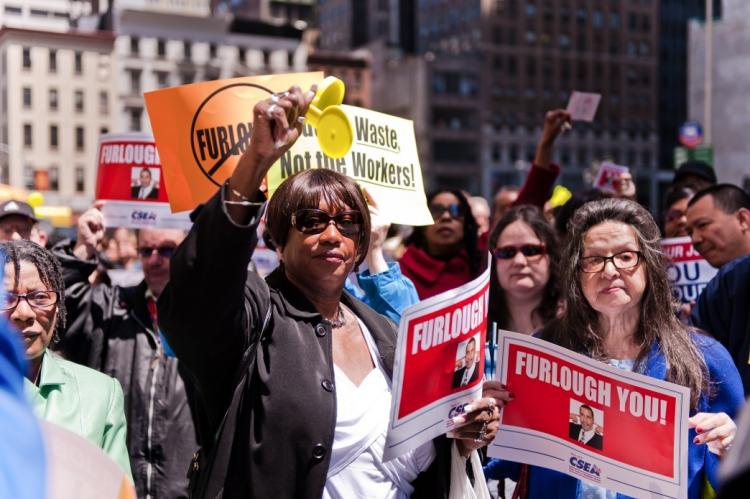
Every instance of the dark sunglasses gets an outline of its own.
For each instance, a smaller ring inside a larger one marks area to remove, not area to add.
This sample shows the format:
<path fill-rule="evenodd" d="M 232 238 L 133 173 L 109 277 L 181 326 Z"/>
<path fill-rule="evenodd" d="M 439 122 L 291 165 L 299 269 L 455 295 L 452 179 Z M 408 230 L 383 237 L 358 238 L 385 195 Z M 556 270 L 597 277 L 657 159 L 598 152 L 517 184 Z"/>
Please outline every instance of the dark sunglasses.
<path fill-rule="evenodd" d="M 346 211 L 331 215 L 324 211 L 319 209 L 299 209 L 291 216 L 291 225 L 300 232 L 306 234 L 318 234 L 324 232 L 328 226 L 332 221 L 340 233 L 346 237 L 350 237 L 359 235 L 363 224 L 363 219 L 362 214 L 358 211 Z"/>
<path fill-rule="evenodd" d="M 439 203 L 433 203 L 429 205 L 429 210 L 434 220 L 438 220 L 443 214 L 443 213 L 448 212 L 451 217 L 455 219 L 462 218 L 464 215 L 464 209 L 460 204 L 456 203 L 452 203 L 448 205 L 444 205 Z"/>
<path fill-rule="evenodd" d="M 541 256 L 547 253 L 545 244 L 534 245 L 536 244 L 525 244 L 527 245 L 515 246 L 506 246 L 494 249 L 492 253 L 495 258 L 504 260 L 514 258 L 518 252 L 519 252 L 528 258 Z"/>
<path fill-rule="evenodd" d="M 165 246 L 163 247 L 154 248 L 152 247 L 142 247 L 138 248 L 138 253 L 142 258 L 146 258 L 150 257 L 155 250 L 160 257 L 170 258 L 174 253 L 176 248 L 171 246 Z"/>

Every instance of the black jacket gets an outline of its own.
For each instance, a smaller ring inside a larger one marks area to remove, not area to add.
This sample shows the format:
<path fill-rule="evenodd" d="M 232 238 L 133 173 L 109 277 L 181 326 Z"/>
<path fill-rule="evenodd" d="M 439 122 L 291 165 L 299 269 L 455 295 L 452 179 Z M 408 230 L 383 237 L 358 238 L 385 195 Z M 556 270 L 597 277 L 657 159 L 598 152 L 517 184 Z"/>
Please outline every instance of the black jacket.
<path fill-rule="evenodd" d="M 103 284 L 92 287 L 87 280 L 97 264 L 76 259 L 67 244 L 59 244 L 54 251 L 63 264 L 66 288 L 66 304 L 68 316 L 68 328 L 56 348 L 69 360 L 82 364 L 114 377 L 121 383 L 125 397 L 125 411 L 128 425 L 127 438 L 132 471 L 138 497 L 149 495 L 152 499 L 188 497 L 186 472 L 197 444 L 193 418 L 188 401 L 190 384 L 185 382 L 177 359 L 166 356 L 153 325 L 146 304 L 146 285 L 143 281 L 137 286 L 125 288 Z"/>
<path fill-rule="evenodd" d="M 270 290 L 272 312 L 270 324 L 258 348 L 256 362 L 244 400 L 248 402 L 241 409 L 224 492 L 226 498 L 319 498 L 322 494 L 330 461 L 336 421 L 336 399 L 333 368 L 331 331 L 314 307 L 285 277 L 283 270 L 277 270 L 265 281 L 256 274 L 246 270 L 255 242 L 255 224 L 243 228 L 232 224 L 222 210 L 219 192 L 199 211 L 193 229 L 172 258 L 170 282 L 159 299 L 159 321 L 171 345 L 196 380 L 200 399 L 207 410 L 210 431 L 216 430 L 230 402 L 235 374 L 243 352 L 262 325 L 266 310 L 261 310 Z M 396 330 L 394 324 L 345 292 L 342 300 L 367 326 L 373 337 L 388 375 L 392 374 Z M 449 475 L 449 443 L 445 438 L 436 440 L 437 458 L 429 470 L 418 477 L 414 497 L 447 497 Z"/>
<path fill-rule="evenodd" d="M 603 445 L 603 438 L 601 434 L 595 433 L 593 437 L 587 442 L 583 443 L 583 444 L 602 451 Z M 582 427 L 580 424 L 569 422 L 569 437 L 577 441 L 578 441 Z"/>

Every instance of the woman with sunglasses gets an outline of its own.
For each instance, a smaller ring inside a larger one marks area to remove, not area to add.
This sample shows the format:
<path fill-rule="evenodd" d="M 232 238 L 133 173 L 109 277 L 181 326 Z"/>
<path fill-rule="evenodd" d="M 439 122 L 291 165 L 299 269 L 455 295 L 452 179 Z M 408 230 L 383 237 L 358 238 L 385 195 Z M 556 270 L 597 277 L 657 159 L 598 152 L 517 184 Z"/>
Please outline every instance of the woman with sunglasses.
<path fill-rule="evenodd" d="M 554 318 L 559 308 L 559 298 L 557 268 L 559 257 L 557 240 L 554 230 L 536 206 L 521 205 L 512 208 L 504 214 L 491 233 L 489 240 L 493 261 L 494 271 L 491 275 L 490 288 L 489 320 L 496 323 L 498 328 L 526 334 L 530 334 Z"/>
<path fill-rule="evenodd" d="M 25 382 L 26 390 L 37 415 L 87 439 L 102 449 L 130 476 L 130 465 L 127 450 L 123 392 L 117 380 L 88 368 L 65 360 L 51 353 L 48 348 L 51 342 L 57 341 L 59 331 L 65 330 L 66 320 L 63 279 L 60 265 L 53 254 L 35 243 L 24 239 L 0 243 L 0 252 L 5 256 L 4 279 L 5 292 L 0 303 L 0 312 L 15 328 L 22 338 L 28 362 L 28 371 Z"/>
<path fill-rule="evenodd" d="M 415 227 L 413 233 L 406 241 L 406 251 L 399 261 L 402 273 L 413 282 L 421 300 L 462 285 L 470 281 L 480 274 L 486 264 L 486 254 L 478 248 L 478 227 L 466 198 L 461 191 L 451 189 L 432 192 L 427 199 L 429 208 L 434 221 L 432 225 Z"/>
<path fill-rule="evenodd" d="M 391 402 L 391 380 L 396 331 L 394 324 L 342 290 L 346 277 L 364 259 L 370 236 L 370 217 L 363 193 L 351 179 L 333 171 L 315 168 L 290 177 L 277 189 L 267 206 L 266 225 L 282 263 L 265 280 L 246 270 L 256 238 L 256 225 L 265 202 L 259 189 L 267 170 L 299 137 L 305 112 L 314 94 L 294 88 L 255 105 L 252 139 L 227 183 L 196 213 L 194 226 L 172 258 L 169 283 L 158 300 L 160 323 L 182 364 L 191 372 L 207 416 L 208 435 L 215 436 L 225 415 L 236 423 L 219 434 L 231 448 L 222 448 L 220 443 L 201 451 L 197 460 L 199 472 L 206 469 L 200 457 L 204 451 L 226 456 L 220 475 L 202 484 L 202 497 L 212 497 L 221 489 L 225 497 L 263 498 L 272 497 L 346 498 L 351 497 L 447 497 L 450 485 L 451 442 L 441 437 L 389 462 L 382 460 Z M 499 412 L 493 398 L 476 401 L 475 410 L 465 415 L 468 424 L 459 430 L 458 450 L 465 456 L 490 441 L 495 434 Z"/>
<path fill-rule="evenodd" d="M 613 366 L 682 385 L 690 390 L 690 416 L 688 420 L 688 498 L 710 497 L 717 488 L 716 474 L 720 457 L 730 447 L 736 431 L 733 418 L 743 403 L 743 388 L 736 369 L 727 351 L 717 341 L 681 323 L 673 312 L 670 286 L 665 270 L 665 256 L 661 250 L 659 229 L 649 212 L 635 202 L 622 199 L 607 199 L 587 203 L 577 210 L 569 224 L 570 235 L 561 259 L 565 306 L 561 316 L 548 323 L 540 332 L 541 337 L 558 345 L 590 356 Z M 530 466 L 521 486 L 531 498 L 548 498 L 611 497 L 614 493 L 563 474 L 536 466 Z M 487 475 L 518 477 L 521 467 L 516 464 L 495 460 L 486 468 Z M 517 398 L 535 394 L 515 393 Z M 571 445 L 579 445 L 575 439 L 571 437 Z M 605 433 L 604 446 L 608 440 Z"/>

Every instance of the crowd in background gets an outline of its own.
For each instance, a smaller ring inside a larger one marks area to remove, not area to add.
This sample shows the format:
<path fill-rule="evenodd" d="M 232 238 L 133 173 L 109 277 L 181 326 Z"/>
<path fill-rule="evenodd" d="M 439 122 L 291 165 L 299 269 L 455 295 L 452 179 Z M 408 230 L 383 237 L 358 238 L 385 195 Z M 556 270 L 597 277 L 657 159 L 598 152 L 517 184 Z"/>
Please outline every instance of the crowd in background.
<path fill-rule="evenodd" d="M 262 159 L 280 153 L 263 151 L 262 124 L 257 124 L 247 162 L 198 214 L 192 230 L 105 228 L 99 203 L 79 217 L 75 240 L 57 238 L 25 202 L 14 200 L 0 204 L 0 236 L 6 257 L 3 317 L 21 335 L 24 356 L 11 344 L 2 343 L 5 361 L 0 367 L 3 418 L 26 436 L 0 447 L 0 483 L 8 485 L 0 497 L 42 497 L 43 489 L 23 488 L 46 480 L 41 449 L 47 436 L 23 421 L 28 398 L 37 416 L 82 436 L 112 458 L 140 497 L 167 498 L 188 497 L 187 470 L 204 464 L 206 457 L 193 455 L 200 445 L 216 460 L 223 416 L 234 406 L 233 375 L 257 335 L 279 336 L 281 329 L 299 330 L 314 339 L 350 333 L 346 344 L 333 344 L 331 358 L 308 344 L 261 343 L 248 385 L 285 396 L 282 407 L 262 397 L 241 406 L 248 425 L 237 425 L 236 437 L 252 444 L 226 451 L 229 473 L 222 484 L 251 498 L 280 491 L 291 496 L 344 497 L 358 478 L 348 475 L 348 463 L 367 460 L 359 454 L 348 459 L 337 445 L 342 417 L 353 426 L 367 424 L 368 413 L 337 414 L 325 391 L 354 406 L 355 392 L 345 393 L 340 374 L 323 376 L 323 396 L 312 394 L 322 382 L 304 375 L 336 366 L 349 378 L 387 392 L 391 366 L 381 355 L 404 307 L 467 283 L 491 266 L 489 320 L 499 328 L 538 336 L 616 367 L 671 381 L 691 389 L 689 498 L 710 497 L 718 491 L 730 497 L 746 483 L 748 448 L 736 447 L 750 427 L 737 426 L 739 410 L 750 388 L 750 196 L 738 186 L 720 183 L 710 165 L 692 160 L 679 167 L 660 207 L 639 206 L 633 178 L 626 172 L 614 181 L 615 193 L 590 188 L 574 193 L 565 204 L 550 204 L 551 190 L 564 166 L 551 162 L 555 141 L 571 122 L 565 110 L 548 111 L 529 175 L 522 186 L 500 186 L 492 201 L 452 188 L 438 188 L 426 196 L 434 224 L 420 227 L 389 226 L 378 219 L 377 207 L 343 179 L 307 174 L 275 195 L 288 197 L 286 204 L 271 200 L 266 212 L 267 242 L 278 251 L 283 264 L 265 280 L 254 272 L 250 257 L 264 200 L 256 197 L 255 174 Z M 371 493 L 385 497 L 447 495 L 452 450 L 437 440 L 405 457 L 400 468 L 378 469 L 389 479 L 371 482 Z M 613 497 L 611 492 L 543 468 L 484 459 L 485 478 L 502 481 L 491 492 L 520 497 Z M 719 272 L 693 303 L 676 303 L 668 282 L 660 238 L 688 236 L 698 253 Z M 498 409 L 514 398 L 503 385 L 487 383 L 482 404 L 469 418 L 458 452 L 468 457 L 495 435 Z M 346 275 L 321 270 L 299 256 L 312 237 L 332 239 L 323 260 L 348 263 Z M 278 435 L 293 409 L 310 402 L 321 411 L 293 436 Z M 290 113 L 304 106 L 304 98 L 286 94 L 265 106 L 269 131 L 280 118 L 274 108 Z M 282 356 L 306 358 L 281 378 L 263 363 Z M 327 465 L 316 473 L 298 470 L 302 445 L 310 446 L 314 461 Z M 283 467 L 290 483 L 278 476 L 259 486 L 270 470 Z M 256 484 L 232 478 L 247 464 Z M 727 461 L 723 483 L 717 473 L 720 460 Z M 381 374 L 373 382 L 367 374 L 372 367 Z M 249 406 L 275 416 L 264 419 Z M 261 452 L 267 461 L 253 460 L 253 452 Z M 316 441 L 335 441 L 332 450 Z"/>

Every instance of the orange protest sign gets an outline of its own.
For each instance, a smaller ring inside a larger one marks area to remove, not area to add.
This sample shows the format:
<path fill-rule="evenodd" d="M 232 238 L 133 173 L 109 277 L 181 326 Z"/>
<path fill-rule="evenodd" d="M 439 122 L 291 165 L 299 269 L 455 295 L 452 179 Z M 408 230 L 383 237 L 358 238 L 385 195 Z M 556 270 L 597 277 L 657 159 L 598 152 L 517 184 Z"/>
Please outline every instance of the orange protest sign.
<path fill-rule="evenodd" d="M 169 197 L 170 207 L 173 212 L 189 210 L 208 199 L 231 174 L 249 142 L 252 131 L 253 106 L 273 93 L 284 91 L 296 84 L 304 90 L 323 79 L 322 72 L 247 77 L 198 83 L 144 93 L 146 105 L 153 133 L 162 163 L 165 184 Z"/>

